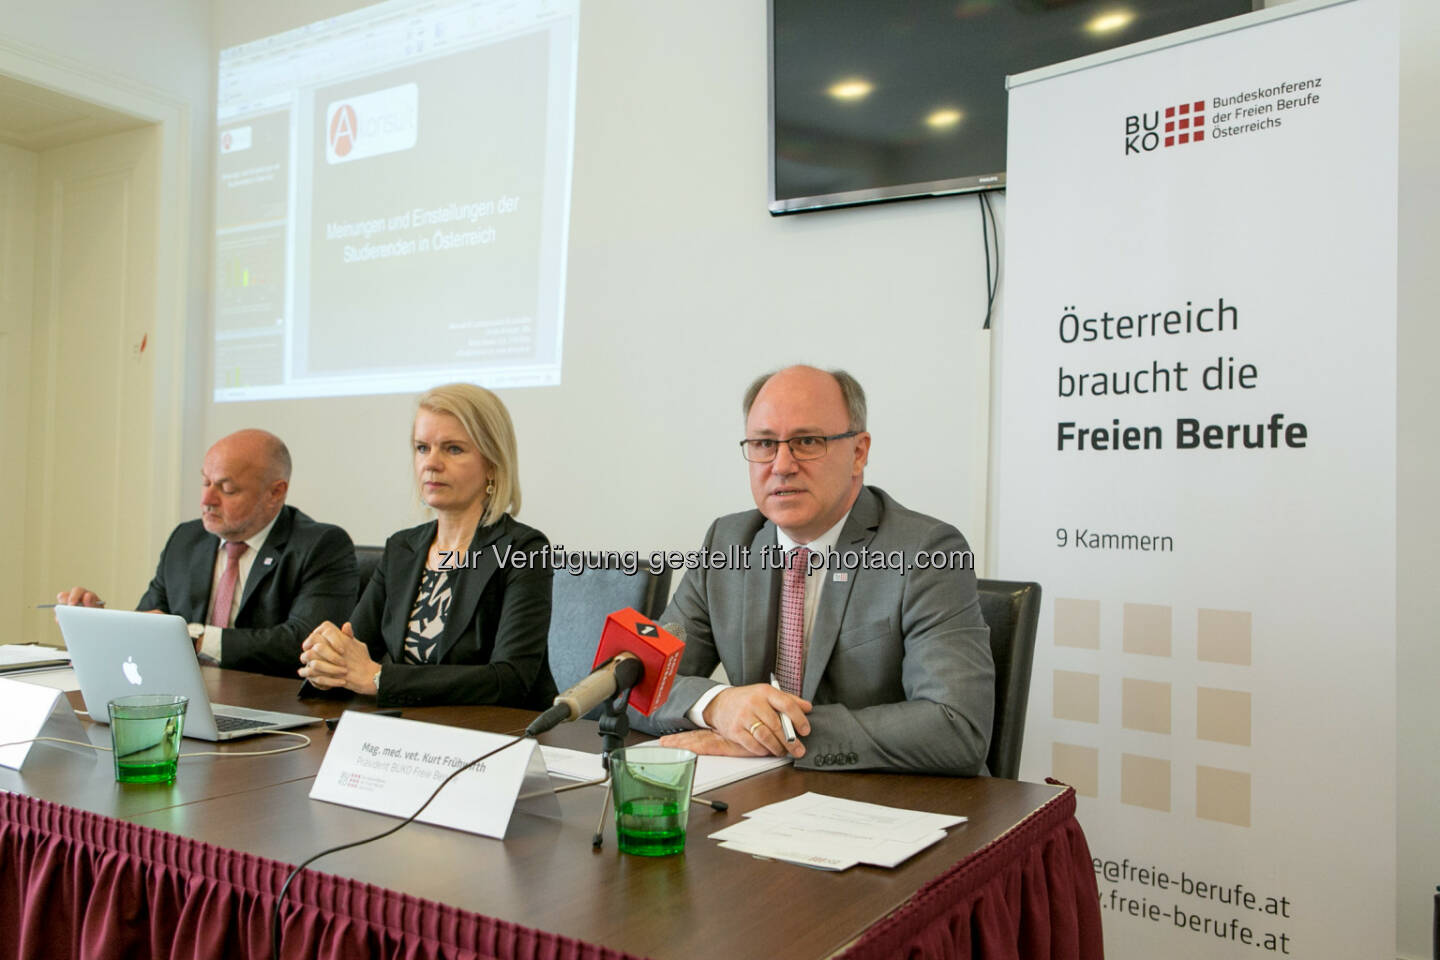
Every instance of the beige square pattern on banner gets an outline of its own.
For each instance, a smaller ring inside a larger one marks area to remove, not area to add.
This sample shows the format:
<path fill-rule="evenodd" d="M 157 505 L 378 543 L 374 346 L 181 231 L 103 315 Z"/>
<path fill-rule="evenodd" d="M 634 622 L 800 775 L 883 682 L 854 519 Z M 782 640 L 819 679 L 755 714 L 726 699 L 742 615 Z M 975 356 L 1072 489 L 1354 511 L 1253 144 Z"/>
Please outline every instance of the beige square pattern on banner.
<path fill-rule="evenodd" d="M 1250 612 L 1206 609 L 1199 609 L 1197 616 L 1197 660 L 1248 666 L 1252 663 L 1251 638 L 1252 618 Z"/>
<path fill-rule="evenodd" d="M 1053 715 L 1057 718 L 1089 723 L 1099 723 L 1100 699 L 1100 674 L 1057 670 L 1054 672 L 1053 701 Z"/>
<path fill-rule="evenodd" d="M 1167 812 L 1171 811 L 1171 765 L 1170 760 L 1125 753 L 1121 759 L 1121 799 L 1124 803 Z"/>
<path fill-rule="evenodd" d="M 1246 691 L 1196 685 L 1195 740 L 1249 747 L 1252 742 L 1252 694 Z M 1197 611 L 1196 660 L 1242 666 L 1251 665 L 1252 617 L 1248 611 L 1201 609 Z M 1202 819 L 1250 827 L 1251 774 L 1240 771 L 1196 765 L 1196 816 Z M 1174 735 L 1174 681 L 1134 677 L 1120 677 L 1120 728 L 1163 735 Z M 1166 758 L 1124 753 L 1119 757 L 1121 802 L 1164 812 L 1172 812 L 1172 763 Z M 1173 658 L 1173 610 L 1171 605 L 1127 602 L 1122 605 L 1122 650 L 1127 654 Z M 1055 669 L 1052 676 L 1052 713 L 1055 719 L 1100 724 L 1102 675 L 1095 672 Z M 1082 598 L 1060 598 L 1055 601 L 1055 646 L 1100 651 L 1101 602 Z M 1078 796 L 1099 797 L 1101 749 L 1052 740 L 1052 775 L 1075 788 Z"/>
<path fill-rule="evenodd" d="M 1197 735 L 1199 739 L 1245 746 L 1251 746 L 1251 694 L 1247 692 L 1205 687 L 1197 687 Z"/>
<path fill-rule="evenodd" d="M 1085 649 L 1098 650 L 1100 646 L 1100 604 L 1098 600 L 1057 598 L 1055 602 L 1054 624 L 1056 646 L 1074 647 Z"/>
<path fill-rule="evenodd" d="M 1057 742 L 1052 742 L 1052 777 L 1073 787 L 1079 796 L 1097 797 L 1099 793 L 1099 752 L 1096 748 Z"/>
<path fill-rule="evenodd" d="M 1127 729 L 1138 730 L 1164 734 L 1171 734 L 1171 686 L 1169 682 L 1144 680 L 1126 677 L 1122 679 L 1122 726 Z"/>
<path fill-rule="evenodd" d="M 1196 781 L 1196 812 L 1198 817 L 1245 827 L 1251 826 L 1251 777 L 1248 773 L 1198 765 Z"/>
<path fill-rule="evenodd" d="M 1164 657 L 1171 657 L 1172 641 L 1172 622 L 1171 607 L 1167 605 L 1134 603 L 1125 603 L 1123 609 L 1123 650 L 1127 653 Z"/>

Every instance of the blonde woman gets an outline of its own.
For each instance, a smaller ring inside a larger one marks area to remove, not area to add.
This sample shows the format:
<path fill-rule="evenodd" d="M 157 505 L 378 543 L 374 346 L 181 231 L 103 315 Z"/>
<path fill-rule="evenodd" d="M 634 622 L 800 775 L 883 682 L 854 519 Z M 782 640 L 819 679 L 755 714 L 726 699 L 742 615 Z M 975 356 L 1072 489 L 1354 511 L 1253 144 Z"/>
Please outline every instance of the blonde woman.
<path fill-rule="evenodd" d="M 420 399 L 412 430 L 413 465 L 421 499 L 435 512 L 435 520 L 391 535 L 373 579 L 365 586 L 349 623 L 340 628 L 327 621 L 313 631 L 303 644 L 299 674 L 309 682 L 301 695 L 331 690 L 378 696 L 381 705 L 492 704 L 521 707 L 548 707 L 555 692 L 546 659 L 553 571 L 539 559 L 548 544 L 544 534 L 513 519 L 521 503 L 514 429 L 506 407 L 492 392 L 471 384 L 459 383 L 433 388 Z"/>

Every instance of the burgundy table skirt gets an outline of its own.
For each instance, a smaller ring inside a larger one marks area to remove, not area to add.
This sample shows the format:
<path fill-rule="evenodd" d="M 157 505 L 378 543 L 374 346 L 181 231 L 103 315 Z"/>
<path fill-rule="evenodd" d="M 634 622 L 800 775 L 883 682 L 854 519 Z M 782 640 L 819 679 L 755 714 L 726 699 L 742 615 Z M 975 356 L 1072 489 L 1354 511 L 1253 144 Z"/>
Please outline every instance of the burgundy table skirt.
<path fill-rule="evenodd" d="M 1075 791 L 1069 787 L 1010 831 L 921 888 L 904 906 L 876 924 L 840 956 L 848 960 L 875 960 L 879 958 L 932 958 L 936 960 L 1073 960 L 1102 960 L 1103 946 L 1097 883 L 1087 842 L 1075 816 Z"/>
<path fill-rule="evenodd" d="M 0 956 L 23 958 L 269 958 L 271 907 L 290 865 L 17 794 L 0 794 Z M 1068 789 L 1004 836 L 923 887 L 907 904 L 874 926 L 843 954 L 848 958 L 1100 958 L 1102 954 L 1097 887 L 1086 842 L 1074 816 L 1074 793 Z M 306 870 L 287 892 L 282 950 L 284 958 L 492 958 L 508 960 L 628 960 L 625 953 L 528 928 L 352 880 Z"/>

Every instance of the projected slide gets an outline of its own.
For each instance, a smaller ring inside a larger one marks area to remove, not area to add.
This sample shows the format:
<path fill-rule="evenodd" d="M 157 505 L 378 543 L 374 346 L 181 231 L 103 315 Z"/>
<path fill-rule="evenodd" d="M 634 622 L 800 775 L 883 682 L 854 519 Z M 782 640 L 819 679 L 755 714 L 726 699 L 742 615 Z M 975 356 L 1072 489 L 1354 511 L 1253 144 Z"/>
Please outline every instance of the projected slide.
<path fill-rule="evenodd" d="M 445 5 L 408 1 L 383 4 L 221 53 L 216 197 L 214 395 L 216 401 L 420 391 L 446 380 L 465 379 L 493 387 L 556 384 L 560 373 L 574 91 L 576 1 L 477 0 Z"/>

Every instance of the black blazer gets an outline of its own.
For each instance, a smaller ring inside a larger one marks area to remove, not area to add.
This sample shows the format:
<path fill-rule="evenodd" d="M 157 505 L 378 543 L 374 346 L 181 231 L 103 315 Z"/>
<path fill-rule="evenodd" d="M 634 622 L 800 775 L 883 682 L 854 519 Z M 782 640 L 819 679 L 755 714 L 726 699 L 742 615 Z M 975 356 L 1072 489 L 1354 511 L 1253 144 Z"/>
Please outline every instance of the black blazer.
<path fill-rule="evenodd" d="M 282 507 L 248 574 L 233 627 L 221 631 L 222 667 L 294 678 L 303 641 L 320 622 L 343 619 L 355 595 L 357 576 L 353 542 L 342 528 L 314 521 L 291 505 Z M 219 541 L 198 519 L 177 526 L 161 554 L 156 574 L 136 608 L 140 610 L 158 609 L 200 624 L 205 622 Z"/>
<path fill-rule="evenodd" d="M 538 708 L 551 706 L 555 692 L 546 655 L 551 606 L 552 569 L 539 556 L 549 543 L 542 533 L 505 515 L 492 526 L 478 528 L 460 568 L 452 571 L 452 598 L 438 646 L 438 664 L 402 664 L 404 640 L 437 524 L 435 520 L 390 536 L 384 554 L 350 619 L 354 636 L 367 644 L 372 659 L 382 664 L 379 699 L 382 705 L 483 704 Z M 526 561 L 523 565 L 512 561 L 517 554 Z"/>

